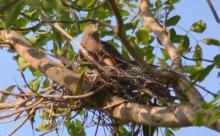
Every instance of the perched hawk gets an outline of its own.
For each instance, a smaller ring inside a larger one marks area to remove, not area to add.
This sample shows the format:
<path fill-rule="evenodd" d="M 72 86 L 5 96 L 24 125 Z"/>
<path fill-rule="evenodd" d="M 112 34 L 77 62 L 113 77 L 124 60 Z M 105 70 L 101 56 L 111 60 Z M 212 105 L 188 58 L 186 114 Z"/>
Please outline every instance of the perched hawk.
<path fill-rule="evenodd" d="M 96 25 L 94 24 L 88 24 L 83 33 L 81 44 L 96 61 L 102 65 L 107 66 L 117 67 L 122 68 L 126 68 L 127 66 L 127 64 L 125 60 L 124 61 L 120 53 L 110 44 L 106 42 L 100 40 L 99 35 L 99 33 Z M 80 52 L 80 57 L 84 59 L 86 57 L 81 53 Z"/>

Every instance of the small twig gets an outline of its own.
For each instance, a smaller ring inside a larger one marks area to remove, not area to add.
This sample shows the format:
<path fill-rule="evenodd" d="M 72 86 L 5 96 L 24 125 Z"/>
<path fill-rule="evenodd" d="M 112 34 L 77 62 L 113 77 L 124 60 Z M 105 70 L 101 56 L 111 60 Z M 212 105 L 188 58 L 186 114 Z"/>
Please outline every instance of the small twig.
<path fill-rule="evenodd" d="M 207 2 L 209 6 L 209 8 L 210 8 L 213 15 L 216 21 L 216 22 L 220 24 L 220 20 L 216 11 L 211 1 L 212 0 L 207 0 Z"/>
<path fill-rule="evenodd" d="M 80 95 L 70 95 L 72 96 L 64 95 L 50 95 L 46 94 L 48 95 L 39 94 L 35 95 L 37 94 L 17 94 L 4 91 L 0 90 L 0 93 L 14 96 L 21 97 L 31 97 L 29 96 L 36 97 L 46 98 L 61 99 L 65 100 L 70 99 L 82 99 L 87 98 L 95 94 L 100 91 L 105 87 L 103 86 L 101 86 L 96 89 L 92 91 L 90 91 L 87 93 Z"/>
<path fill-rule="evenodd" d="M 104 110 L 117 106 L 122 104 L 128 101 L 126 100 L 122 100 L 116 103 L 114 103 L 110 105 L 108 105 L 102 108 L 102 110 Z"/>
<path fill-rule="evenodd" d="M 30 31 L 34 29 L 40 25 L 40 23 L 39 23 L 35 25 L 30 27 L 24 28 L 13 28 L 15 27 L 10 28 L 10 30 L 21 31 Z M 0 30 L 4 30 L 6 28 L 0 28 Z"/>
<path fill-rule="evenodd" d="M 170 6 L 167 12 L 166 8 L 165 11 L 165 15 L 163 28 L 165 32 L 166 30 L 166 22 L 170 13 L 171 13 L 173 5 L 171 2 L 170 5 L 168 6 Z"/>
<path fill-rule="evenodd" d="M 25 117 L 23 119 L 12 131 L 8 134 L 8 136 L 12 136 L 16 131 L 22 127 L 24 123 L 28 120 L 30 116 L 34 113 L 35 109 L 32 109 L 29 114 Z"/>
<path fill-rule="evenodd" d="M 0 48 L 11 48 L 11 43 L 7 42 L 0 42 Z"/>
<path fill-rule="evenodd" d="M 187 57 L 182 54 L 180 54 L 184 59 L 194 61 L 203 61 L 211 63 L 214 63 L 214 61 L 206 59 L 195 59 Z"/>
<path fill-rule="evenodd" d="M 95 133 L 95 136 L 97 136 L 99 126 L 101 118 L 100 115 L 100 111 L 99 113 L 98 120 Z"/>
<path fill-rule="evenodd" d="M 195 84 L 195 86 L 199 87 L 201 89 L 211 95 L 215 98 L 215 97 L 220 96 L 210 91 L 204 87 L 198 84 Z"/>

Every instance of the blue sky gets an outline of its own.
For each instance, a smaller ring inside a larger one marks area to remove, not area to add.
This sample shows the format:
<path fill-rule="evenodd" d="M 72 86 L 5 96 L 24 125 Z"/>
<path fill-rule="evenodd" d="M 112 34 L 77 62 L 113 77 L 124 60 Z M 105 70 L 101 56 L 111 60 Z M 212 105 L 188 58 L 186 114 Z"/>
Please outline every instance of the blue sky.
<path fill-rule="evenodd" d="M 192 23 L 196 22 L 200 19 L 203 19 L 207 24 L 207 29 L 204 34 L 200 34 L 192 33 L 197 39 L 202 40 L 203 38 L 210 37 L 220 39 L 220 25 L 216 23 L 212 14 L 208 7 L 206 0 L 182 0 L 176 7 L 176 11 L 172 13 L 173 15 L 177 14 L 181 14 L 181 19 L 178 25 L 186 29 L 190 29 Z M 1 57 L 0 66 L 0 89 L 6 89 L 9 85 L 18 83 L 22 83 L 22 79 L 17 71 L 17 66 L 15 62 L 12 58 L 14 54 L 7 53 L 5 49 L 1 49 L 0 52 L 0 59 Z M 197 135 L 202 136 L 219 136 L 219 133 L 209 129 L 202 127 L 189 127 L 185 128 L 180 129 L 182 130 L 175 131 L 176 136 L 193 136 Z M 214 91 L 220 90 L 219 85 L 219 80 L 217 77 L 217 70 L 210 74 L 206 80 L 201 84 L 207 87 L 207 89 Z M 204 57 L 208 59 L 212 59 L 220 50 L 219 48 L 213 46 L 201 45 L 204 50 Z M 32 135 L 30 124 L 26 122 L 26 125 L 19 130 L 16 134 L 16 136 L 27 135 Z M 15 128 L 15 123 L 10 123 L 12 124 L 7 124 L 1 125 L 0 130 L 0 136 L 5 136 L 14 126 Z M 219 14 L 220 16 L 220 11 L 218 8 L 220 4 L 220 0 L 212 0 L 215 5 L 216 9 L 219 10 Z M 87 133 L 89 135 L 94 135 L 93 129 L 89 129 Z M 68 134 L 64 131 L 61 135 L 66 136 Z M 99 132 L 99 136 L 103 136 L 103 132 Z M 179 32 L 184 34 L 184 32 L 179 29 L 178 33 Z M 204 97 L 208 100 L 210 100 L 210 97 Z M 183 60 L 183 63 L 188 63 L 187 61 Z M 159 136 L 164 136 L 160 133 L 159 131 Z M 206 95 L 203 91 L 203 95 L 206 96 Z M 54 134 L 48 134 L 53 136 Z M 194 45 L 193 41 L 191 44 Z M 208 64 L 203 64 L 206 65 Z"/>

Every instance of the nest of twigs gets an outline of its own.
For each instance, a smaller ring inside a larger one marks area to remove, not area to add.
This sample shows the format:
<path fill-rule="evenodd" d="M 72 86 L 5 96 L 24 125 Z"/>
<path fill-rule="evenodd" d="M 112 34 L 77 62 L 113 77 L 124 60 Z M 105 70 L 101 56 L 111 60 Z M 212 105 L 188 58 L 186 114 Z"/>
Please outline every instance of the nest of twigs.
<path fill-rule="evenodd" d="M 160 105 L 161 104 L 168 104 L 173 102 L 176 98 L 176 97 L 171 95 L 173 90 L 173 85 L 172 85 L 168 82 L 157 77 L 151 75 L 145 72 L 139 67 L 136 65 L 131 65 L 130 63 L 130 68 L 124 69 L 117 68 L 113 67 L 104 67 L 105 71 L 99 71 L 93 70 L 86 73 L 86 81 L 91 82 L 93 87 L 104 86 L 110 90 L 112 91 L 112 93 L 120 97 L 132 102 L 137 102 L 143 104 L 155 104 L 155 102 Z"/>

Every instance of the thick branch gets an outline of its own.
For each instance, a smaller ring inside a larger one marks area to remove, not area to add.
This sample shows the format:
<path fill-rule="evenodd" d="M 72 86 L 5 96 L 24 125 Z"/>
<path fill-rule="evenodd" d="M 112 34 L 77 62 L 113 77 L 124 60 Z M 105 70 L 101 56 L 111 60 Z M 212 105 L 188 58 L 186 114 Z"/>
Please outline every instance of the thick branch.
<path fill-rule="evenodd" d="M 72 72 L 72 71 L 65 69 L 64 71 L 63 68 L 59 66 L 54 62 L 50 59 L 44 53 L 40 52 L 36 49 L 31 47 L 31 44 L 20 34 L 14 31 L 9 31 L 3 30 L 1 31 L 0 32 L 0 37 L 6 42 L 10 43 L 11 47 L 14 48 L 21 57 L 32 66 L 40 71 L 55 81 L 59 84 L 64 86 L 70 90 L 74 93 L 77 86 L 78 80 L 79 82 L 80 75 Z"/>

